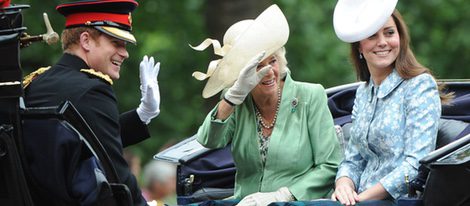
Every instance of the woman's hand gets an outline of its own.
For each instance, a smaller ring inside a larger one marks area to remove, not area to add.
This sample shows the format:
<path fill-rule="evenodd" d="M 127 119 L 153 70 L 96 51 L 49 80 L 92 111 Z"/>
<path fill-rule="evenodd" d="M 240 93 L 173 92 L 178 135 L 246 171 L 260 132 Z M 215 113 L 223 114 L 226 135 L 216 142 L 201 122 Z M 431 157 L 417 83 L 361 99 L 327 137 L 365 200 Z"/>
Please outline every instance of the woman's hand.
<path fill-rule="evenodd" d="M 249 195 L 242 199 L 237 205 L 238 206 L 264 206 L 269 204 L 273 202 L 286 202 L 295 200 L 293 196 L 287 187 L 283 187 L 278 190 L 273 192 L 264 192 L 266 193 L 259 192 Z"/>
<path fill-rule="evenodd" d="M 387 198 L 391 196 L 390 195 L 385 189 L 381 183 L 378 183 L 372 187 L 369 188 L 359 194 L 358 197 L 360 201 L 371 200 L 382 200 Z"/>
<path fill-rule="evenodd" d="M 238 105 L 242 103 L 246 97 L 251 91 L 262 79 L 269 71 L 272 67 L 269 65 L 264 67 L 257 72 L 257 67 L 259 63 L 263 58 L 266 52 L 262 52 L 254 58 L 241 70 L 238 78 L 235 82 L 233 86 L 226 91 L 224 98 L 230 102 L 231 104 Z"/>
<path fill-rule="evenodd" d="M 355 205 L 358 201 L 359 203 L 359 197 L 355 190 L 355 188 L 354 184 L 350 178 L 346 177 L 341 177 L 336 181 L 336 185 L 335 190 L 331 197 L 332 200 L 337 201 L 344 205 Z"/>

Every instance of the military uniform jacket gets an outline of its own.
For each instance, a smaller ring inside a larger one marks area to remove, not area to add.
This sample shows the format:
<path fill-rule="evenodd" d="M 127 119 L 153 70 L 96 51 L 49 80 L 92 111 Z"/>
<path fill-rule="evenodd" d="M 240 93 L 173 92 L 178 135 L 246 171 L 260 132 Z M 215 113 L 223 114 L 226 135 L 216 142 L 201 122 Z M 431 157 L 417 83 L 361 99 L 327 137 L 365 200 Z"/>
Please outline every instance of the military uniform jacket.
<path fill-rule="evenodd" d="M 123 147 L 137 143 L 149 137 L 148 127 L 140 119 L 135 110 L 124 113 L 120 115 L 118 110 L 116 97 L 112 88 L 109 82 L 97 76 L 79 71 L 82 69 L 89 69 L 88 65 L 79 57 L 69 54 L 64 54 L 61 58 L 58 63 L 42 74 L 35 78 L 25 90 L 25 100 L 26 106 L 31 107 L 56 106 L 67 100 L 71 101 L 91 128 L 101 142 L 112 161 L 119 177 L 121 181 L 128 186 L 131 192 L 135 205 L 145 205 L 145 201 L 141 194 L 135 178 L 130 171 L 128 166 L 122 155 L 122 151 Z"/>

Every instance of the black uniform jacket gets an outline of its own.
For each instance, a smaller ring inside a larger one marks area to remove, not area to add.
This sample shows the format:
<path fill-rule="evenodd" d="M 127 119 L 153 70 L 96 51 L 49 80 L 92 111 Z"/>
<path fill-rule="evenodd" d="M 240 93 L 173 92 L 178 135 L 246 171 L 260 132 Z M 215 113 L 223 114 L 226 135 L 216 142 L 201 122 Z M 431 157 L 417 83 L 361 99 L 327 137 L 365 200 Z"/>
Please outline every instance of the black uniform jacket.
<path fill-rule="evenodd" d="M 85 119 L 101 142 L 110 157 L 111 158 L 120 180 L 128 186 L 131 192 L 135 205 L 145 205 L 145 201 L 141 194 L 135 178 L 130 171 L 129 167 L 122 155 L 122 151 L 123 147 L 137 143 L 149 137 L 148 127 L 139 118 L 135 110 L 124 113 L 120 115 L 118 110 L 116 97 L 110 84 L 104 80 L 91 74 L 80 72 L 81 69 L 89 69 L 88 65 L 79 57 L 69 54 L 64 54 L 61 58 L 58 63 L 42 74 L 35 78 L 25 91 L 25 102 L 27 107 L 56 106 L 66 100 L 71 101 Z"/>

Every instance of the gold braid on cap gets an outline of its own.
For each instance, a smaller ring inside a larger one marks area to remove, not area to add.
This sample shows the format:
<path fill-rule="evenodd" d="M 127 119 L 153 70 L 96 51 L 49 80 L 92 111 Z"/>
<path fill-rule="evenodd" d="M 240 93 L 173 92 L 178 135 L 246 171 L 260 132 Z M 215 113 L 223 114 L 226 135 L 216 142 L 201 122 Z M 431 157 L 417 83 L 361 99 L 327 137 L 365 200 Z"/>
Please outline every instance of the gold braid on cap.
<path fill-rule="evenodd" d="M 110 76 L 103 73 L 95 70 L 93 69 L 81 69 L 80 71 L 85 73 L 90 74 L 93 76 L 98 77 L 111 85 L 113 85 L 113 81 L 110 77 Z"/>
<path fill-rule="evenodd" d="M 52 67 L 50 66 L 46 67 L 42 67 L 33 72 L 32 72 L 23 78 L 23 87 L 24 89 L 31 84 L 32 81 L 40 75 Z"/>
<path fill-rule="evenodd" d="M 199 51 L 203 51 L 212 44 L 214 50 L 214 54 L 218 55 L 223 57 L 230 49 L 232 45 L 225 45 L 222 47 L 218 40 L 207 38 L 202 43 L 195 47 L 191 46 L 193 45 L 188 45 L 193 49 Z M 192 76 L 198 80 L 202 81 L 210 77 L 214 72 L 221 59 L 217 59 L 210 62 L 208 66 L 207 72 L 205 73 L 197 71 L 193 72 Z"/>

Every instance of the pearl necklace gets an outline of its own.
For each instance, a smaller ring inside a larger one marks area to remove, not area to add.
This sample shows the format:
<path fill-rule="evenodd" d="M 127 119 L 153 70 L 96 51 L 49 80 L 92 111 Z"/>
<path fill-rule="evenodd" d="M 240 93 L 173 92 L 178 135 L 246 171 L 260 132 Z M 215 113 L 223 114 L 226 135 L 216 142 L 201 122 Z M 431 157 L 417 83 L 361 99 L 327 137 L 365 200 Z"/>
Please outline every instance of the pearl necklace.
<path fill-rule="evenodd" d="M 274 127 L 276 121 L 280 106 L 281 100 L 281 92 L 279 87 L 278 90 L 278 97 L 276 111 L 275 115 L 271 124 L 268 125 L 268 124 L 264 122 L 263 118 L 258 108 L 255 103 L 255 109 L 256 115 L 260 122 L 262 127 L 268 129 L 270 129 Z"/>

